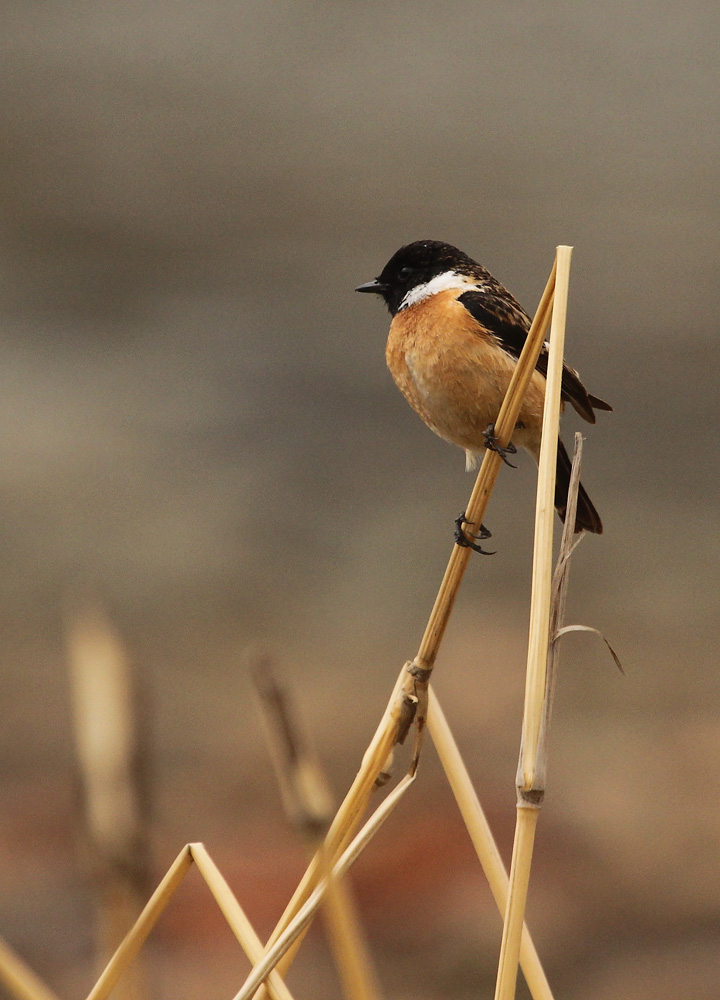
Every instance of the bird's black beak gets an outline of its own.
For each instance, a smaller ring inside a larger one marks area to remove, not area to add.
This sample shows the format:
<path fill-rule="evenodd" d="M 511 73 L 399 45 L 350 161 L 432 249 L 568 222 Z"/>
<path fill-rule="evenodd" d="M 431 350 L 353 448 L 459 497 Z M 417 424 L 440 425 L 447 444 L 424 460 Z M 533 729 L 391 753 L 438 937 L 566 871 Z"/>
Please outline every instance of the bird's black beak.
<path fill-rule="evenodd" d="M 369 282 L 362 284 L 355 289 L 357 292 L 383 294 L 388 290 L 388 286 L 381 282 L 377 278 Z"/>

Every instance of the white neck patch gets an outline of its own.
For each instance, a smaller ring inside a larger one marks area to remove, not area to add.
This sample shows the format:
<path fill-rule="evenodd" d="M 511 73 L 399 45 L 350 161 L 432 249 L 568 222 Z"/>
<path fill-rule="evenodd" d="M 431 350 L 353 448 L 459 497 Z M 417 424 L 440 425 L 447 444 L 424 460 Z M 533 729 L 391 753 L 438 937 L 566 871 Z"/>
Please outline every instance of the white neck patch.
<path fill-rule="evenodd" d="M 469 276 L 453 271 L 447 271 L 433 277 L 430 281 L 416 286 L 409 290 L 399 305 L 398 312 L 403 310 L 441 292 L 453 289 L 462 290 L 477 289 L 477 284 Z"/>

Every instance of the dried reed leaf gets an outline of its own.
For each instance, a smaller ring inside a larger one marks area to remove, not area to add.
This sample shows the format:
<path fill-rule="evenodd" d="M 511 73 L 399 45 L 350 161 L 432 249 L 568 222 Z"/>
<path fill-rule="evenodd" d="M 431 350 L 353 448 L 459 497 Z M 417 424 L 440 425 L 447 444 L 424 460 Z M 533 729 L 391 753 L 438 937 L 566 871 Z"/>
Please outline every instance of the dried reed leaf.
<path fill-rule="evenodd" d="M 398 676 L 388 703 L 371 742 L 364 754 L 359 771 L 338 810 L 326 836 L 322 850 L 317 851 L 265 946 L 267 950 L 274 944 L 298 912 L 319 881 L 325 862 L 322 852 L 327 852 L 328 857 L 335 858 L 340 854 L 355 832 L 375 787 L 376 779 L 385 765 L 395 743 L 399 713 L 398 704 L 405 675 L 405 667 Z M 290 948 L 278 968 L 282 976 L 288 970 L 297 949 Z M 258 994 L 258 1000 L 263 1000 L 264 988 Z"/>
<path fill-rule="evenodd" d="M 624 675 L 625 673 L 624 669 L 618 655 L 604 634 L 599 630 L 593 627 L 581 625 L 569 625 L 561 628 L 556 632 L 553 641 L 557 641 L 561 637 L 570 632 L 577 632 L 579 631 L 592 633 L 598 635 L 606 645 L 619 671 Z"/>
<path fill-rule="evenodd" d="M 350 885 L 346 878 L 336 878 L 332 870 L 326 867 L 322 873 L 327 885 L 323 904 L 322 915 L 331 950 L 346 1000 L 377 1000 L 380 995 L 379 985 Z"/>
<path fill-rule="evenodd" d="M 543 790 L 546 785 L 549 735 L 554 699 L 557 671 L 557 651 L 554 641 L 559 625 L 564 619 L 567 596 L 571 558 L 578 545 L 585 536 L 584 530 L 574 540 L 574 528 L 576 515 L 582 458 L 583 437 L 577 432 L 575 438 L 565 518 L 558 557 L 552 581 L 549 632 L 550 640 L 547 653 L 546 690 L 536 756 L 534 787 Z M 522 752 L 516 784 L 521 784 Z"/>

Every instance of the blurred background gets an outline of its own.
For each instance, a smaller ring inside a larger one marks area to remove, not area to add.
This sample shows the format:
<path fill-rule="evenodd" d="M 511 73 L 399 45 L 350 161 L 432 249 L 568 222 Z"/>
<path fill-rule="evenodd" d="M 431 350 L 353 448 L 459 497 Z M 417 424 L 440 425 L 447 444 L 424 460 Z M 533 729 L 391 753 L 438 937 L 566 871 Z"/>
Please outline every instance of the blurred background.
<path fill-rule="evenodd" d="M 718 7 L 709 3 L 426 3 L 86 2 L 10 3 L 3 16 L 0 193 L 0 629 L 2 725 L 0 729 L 0 932 L 63 997 L 83 996 L 93 983 L 95 889 L 78 840 L 78 800 L 66 631 L 80 594 L 102 605 L 143 681 L 150 792 L 152 889 L 186 841 L 203 840 L 262 935 L 269 933 L 305 867 L 303 849 L 286 825 L 258 725 L 245 650 L 260 645 L 289 680 L 337 796 L 345 794 L 403 662 L 414 655 L 452 544 L 452 523 L 473 486 L 460 451 L 435 438 L 408 408 L 385 369 L 386 310 L 352 289 L 377 274 L 398 245 L 420 238 L 446 239 L 481 261 L 533 312 L 560 242 L 574 245 L 566 354 L 591 389 L 616 407 L 586 431 L 583 478 L 606 527 L 577 550 L 571 582 L 569 620 L 602 628 L 624 661 L 623 678 L 596 637 L 573 635 L 564 640 L 547 799 L 539 827 L 527 917 L 558 998 L 717 997 L 720 918 L 720 674 L 717 669 L 718 575 L 718 153 Z M 501 925 L 429 743 L 419 782 L 355 869 L 354 879 L 385 996 L 459 999 L 492 994 Z M 487 516 L 497 556 L 473 558 L 437 666 L 435 684 L 505 854 L 510 854 L 529 596 L 535 469 L 525 456 L 516 472 L 503 468 Z M 147 953 L 156 997 L 226 997 L 237 991 L 248 966 L 197 876 L 192 876 L 154 933 Z M 320 933 L 312 932 L 289 982 L 298 996 L 338 996 Z M 570 412 L 563 421 L 567 444 L 578 424 Z"/>

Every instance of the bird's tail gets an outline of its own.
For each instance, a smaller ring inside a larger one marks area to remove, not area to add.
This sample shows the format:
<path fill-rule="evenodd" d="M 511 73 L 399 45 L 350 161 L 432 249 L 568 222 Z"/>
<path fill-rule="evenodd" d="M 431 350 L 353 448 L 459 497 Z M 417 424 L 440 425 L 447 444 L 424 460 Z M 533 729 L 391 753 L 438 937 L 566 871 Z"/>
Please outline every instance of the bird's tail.
<path fill-rule="evenodd" d="M 555 494 L 554 503 L 561 520 L 565 521 L 568 493 L 571 471 L 571 462 L 562 440 L 558 439 Z M 601 534 L 603 530 L 601 519 L 581 482 L 579 486 L 575 529 L 576 533 L 582 530 L 597 534 Z"/>

